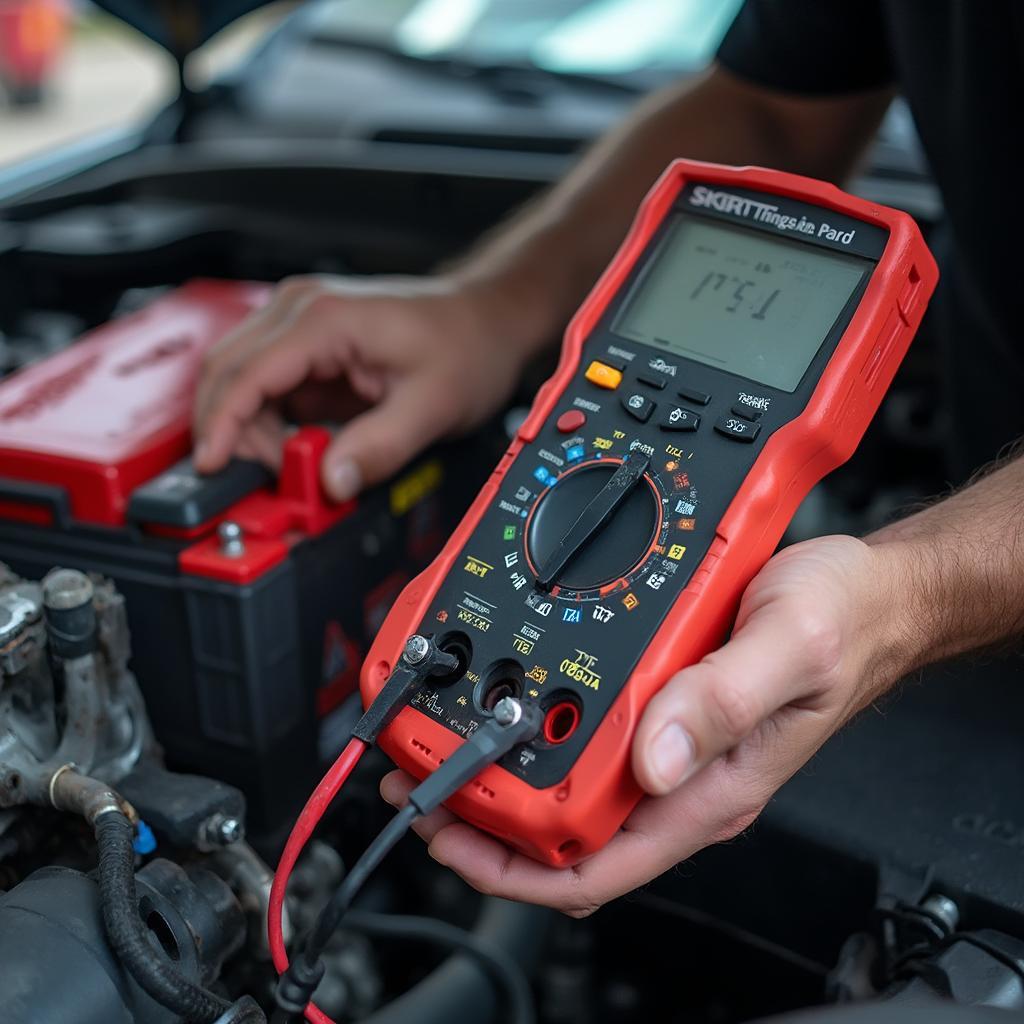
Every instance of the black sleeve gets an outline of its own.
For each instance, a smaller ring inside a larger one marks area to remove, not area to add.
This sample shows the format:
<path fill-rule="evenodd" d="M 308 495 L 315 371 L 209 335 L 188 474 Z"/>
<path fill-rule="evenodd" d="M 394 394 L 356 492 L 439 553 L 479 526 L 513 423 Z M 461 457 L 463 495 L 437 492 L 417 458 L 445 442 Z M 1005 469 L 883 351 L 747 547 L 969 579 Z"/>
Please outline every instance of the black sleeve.
<path fill-rule="evenodd" d="M 719 47 L 717 61 L 736 76 L 774 90 L 809 95 L 835 95 L 879 88 L 894 82 L 894 76 L 881 0 L 746 0 Z"/>

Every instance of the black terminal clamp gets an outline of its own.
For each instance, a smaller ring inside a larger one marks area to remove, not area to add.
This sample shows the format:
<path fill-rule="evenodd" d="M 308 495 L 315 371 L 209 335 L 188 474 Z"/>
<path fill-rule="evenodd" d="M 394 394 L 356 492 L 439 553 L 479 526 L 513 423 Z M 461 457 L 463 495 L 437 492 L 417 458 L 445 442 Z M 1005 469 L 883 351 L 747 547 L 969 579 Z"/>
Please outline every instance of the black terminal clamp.
<path fill-rule="evenodd" d="M 416 635 L 408 637 L 401 658 L 382 689 L 378 699 L 373 702 L 356 725 L 351 735 L 369 745 L 373 744 L 382 730 L 390 724 L 405 704 L 429 678 L 447 675 L 458 669 L 458 658 L 440 649 L 432 638 Z"/>

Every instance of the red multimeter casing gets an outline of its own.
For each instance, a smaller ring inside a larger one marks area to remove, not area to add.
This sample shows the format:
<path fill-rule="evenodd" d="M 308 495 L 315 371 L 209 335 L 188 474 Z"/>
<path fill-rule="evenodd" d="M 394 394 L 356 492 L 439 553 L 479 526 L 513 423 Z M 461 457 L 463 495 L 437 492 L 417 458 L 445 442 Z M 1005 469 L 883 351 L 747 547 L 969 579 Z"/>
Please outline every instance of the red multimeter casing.
<path fill-rule="evenodd" d="M 427 633 L 462 656 L 466 674 L 423 688 L 380 737 L 381 746 L 400 767 L 420 778 L 431 772 L 484 719 L 496 699 L 511 692 L 540 702 L 547 712 L 544 735 L 486 770 L 448 802 L 455 813 L 540 861 L 563 867 L 594 853 L 614 834 L 642 795 L 629 767 L 631 741 L 644 706 L 672 674 L 714 650 L 725 638 L 746 585 L 774 552 L 797 506 L 816 482 L 852 455 L 907 350 L 939 276 L 934 261 L 910 216 L 845 194 L 830 184 L 761 168 L 734 168 L 681 160 L 671 164 L 646 198 L 623 245 L 567 328 L 559 364 L 500 463 L 436 561 L 406 587 L 384 624 L 362 669 L 361 688 L 365 705 L 378 694 L 410 633 Z M 601 501 L 622 462 L 640 459 L 646 468 L 627 500 L 554 579 L 542 579 L 555 546 L 591 501 Z"/>

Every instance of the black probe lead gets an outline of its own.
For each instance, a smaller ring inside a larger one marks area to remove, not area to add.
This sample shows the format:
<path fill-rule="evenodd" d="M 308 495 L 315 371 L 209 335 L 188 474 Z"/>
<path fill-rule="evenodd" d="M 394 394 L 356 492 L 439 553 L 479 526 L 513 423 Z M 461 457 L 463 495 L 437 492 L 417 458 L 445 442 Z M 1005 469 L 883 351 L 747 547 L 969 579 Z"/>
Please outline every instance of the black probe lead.
<path fill-rule="evenodd" d="M 496 705 L 493 717 L 470 736 L 409 794 L 408 802 L 385 827 L 358 860 L 330 900 L 321 911 L 300 952 L 296 954 L 279 981 L 276 996 L 279 1009 L 293 1014 L 303 1012 L 325 971 L 321 955 L 366 879 L 408 830 L 415 818 L 429 813 L 514 747 L 534 739 L 542 728 L 543 714 L 538 706 L 507 696 Z"/>

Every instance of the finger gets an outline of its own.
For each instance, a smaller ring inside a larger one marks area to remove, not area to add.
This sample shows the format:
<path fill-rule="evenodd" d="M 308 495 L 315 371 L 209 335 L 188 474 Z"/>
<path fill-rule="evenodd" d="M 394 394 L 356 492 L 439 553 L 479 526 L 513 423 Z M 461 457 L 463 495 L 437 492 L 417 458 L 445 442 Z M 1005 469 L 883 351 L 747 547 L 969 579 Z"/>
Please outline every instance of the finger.
<path fill-rule="evenodd" d="M 207 396 L 208 412 L 198 422 L 197 447 L 193 457 L 197 467 L 203 472 L 222 465 L 230 455 L 243 429 L 254 417 L 267 400 L 285 395 L 304 380 L 316 363 L 327 359 L 336 362 L 341 373 L 346 345 L 344 336 L 326 337 L 314 323 L 306 323 L 301 331 L 289 321 L 267 341 L 261 340 L 262 349 L 232 368 L 226 369 L 211 386 Z M 318 351 L 329 348 L 331 352 Z"/>
<path fill-rule="evenodd" d="M 404 466 L 408 461 L 450 429 L 451 417 L 445 413 L 443 389 L 437 387 L 433 396 L 431 385 L 407 378 L 395 384 L 380 404 L 359 415 L 339 429 L 324 456 L 321 469 L 324 489 L 337 501 L 349 500 L 365 487 L 385 480 Z"/>
<path fill-rule="evenodd" d="M 287 433 L 284 422 L 274 409 L 264 407 L 253 420 L 242 429 L 234 453 L 240 457 L 259 461 L 275 472 L 280 470 L 283 454 L 283 448 Z"/>
<path fill-rule="evenodd" d="M 407 801 L 408 796 L 412 789 L 416 786 L 417 782 L 412 776 L 402 770 L 395 770 L 382 777 L 379 786 L 379 790 L 383 799 L 388 803 L 397 808 L 403 807 Z"/>
<path fill-rule="evenodd" d="M 216 426 L 210 423 L 224 391 L 245 366 L 256 360 L 261 354 L 287 340 L 304 318 L 304 333 L 324 333 L 323 315 L 316 315 L 313 305 L 318 293 L 317 277 L 290 278 L 278 285 L 271 300 L 237 329 L 218 342 L 204 360 L 204 370 L 197 387 L 193 410 L 193 432 L 197 442 L 194 459 L 198 468 L 207 472 L 217 468 L 228 458 L 232 447 L 208 436 L 212 428 L 216 435 Z"/>
<path fill-rule="evenodd" d="M 418 785 L 417 780 L 401 771 L 395 771 L 383 777 L 380 784 L 380 792 L 386 802 L 399 809 L 407 803 L 409 793 Z M 429 814 L 415 819 L 411 828 L 428 844 L 439 830 L 450 825 L 458 820 L 455 815 L 442 806 Z"/>
<path fill-rule="evenodd" d="M 434 859 L 458 872 L 471 886 L 486 894 L 549 906 L 575 917 L 584 917 L 604 904 L 638 888 L 710 844 L 732 838 L 752 822 L 783 778 L 771 769 L 778 757 L 774 749 L 748 740 L 749 754 L 733 762 L 717 761 L 669 796 L 644 799 L 603 849 L 572 868 L 557 869 L 532 860 L 462 822 L 438 829 L 428 848 Z"/>
<path fill-rule="evenodd" d="M 649 794 L 660 795 L 670 792 L 715 758 L 733 748 L 778 709 L 806 692 L 814 667 L 812 651 L 794 635 L 793 617 L 783 605 L 772 605 L 755 612 L 722 648 L 673 677 L 648 704 L 636 734 L 633 750 L 633 769 L 638 782 Z"/>
<path fill-rule="evenodd" d="M 673 851 L 675 843 L 656 845 L 640 832 L 619 831 L 597 855 L 572 868 L 557 868 L 543 864 L 512 849 L 461 821 L 438 829 L 429 845 L 429 852 L 436 861 L 456 871 L 466 881 L 483 894 L 549 906 L 576 917 L 586 916 L 608 901 L 628 892 L 671 867 L 677 860 Z"/>
<path fill-rule="evenodd" d="M 428 843 L 431 857 L 458 872 L 470 885 L 487 894 L 547 905 L 577 915 L 588 913 L 604 902 L 633 888 L 651 876 L 645 872 L 659 873 L 675 862 L 670 852 L 658 852 L 641 832 L 619 832 L 598 856 L 575 869 L 558 869 L 543 865 L 518 853 L 460 820 L 450 812 L 442 808 L 415 823 L 414 828 Z M 397 808 L 403 807 L 418 781 L 402 771 L 394 771 L 381 779 L 380 792 L 385 800 Z"/>
<path fill-rule="evenodd" d="M 206 355 L 203 362 L 203 371 L 197 384 L 193 402 L 193 434 L 199 440 L 205 437 L 207 421 L 214 406 L 216 397 L 226 382 L 242 363 L 261 351 L 277 337 L 280 331 L 290 324 L 301 308 L 299 291 L 286 291 L 282 288 L 267 306 L 253 314 L 240 326 L 220 340 Z"/>
<path fill-rule="evenodd" d="M 364 397 L 362 392 L 357 393 L 346 378 L 351 376 L 352 370 L 351 366 L 344 377 L 326 381 L 308 380 L 279 401 L 279 406 L 288 420 L 294 423 L 342 423 L 365 411 L 382 398 L 384 393 Z"/>

